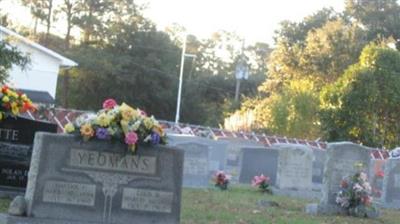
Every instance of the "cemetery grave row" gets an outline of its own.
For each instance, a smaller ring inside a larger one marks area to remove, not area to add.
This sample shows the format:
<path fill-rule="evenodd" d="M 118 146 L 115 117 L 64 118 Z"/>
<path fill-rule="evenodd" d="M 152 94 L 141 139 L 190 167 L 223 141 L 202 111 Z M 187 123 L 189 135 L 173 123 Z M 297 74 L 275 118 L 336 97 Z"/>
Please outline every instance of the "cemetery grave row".
<path fill-rule="evenodd" d="M 337 192 L 341 177 L 354 173 L 353 164 L 361 162 L 365 165 L 365 170 L 373 180 L 372 185 L 376 184 L 381 192 L 380 207 L 400 207 L 400 180 L 399 176 L 400 164 L 397 159 L 373 159 L 377 150 L 350 143 L 329 143 L 326 150 L 317 149 L 305 144 L 273 144 L 266 148 L 264 142 L 232 137 L 217 140 L 189 135 L 169 134 L 169 146 L 154 146 L 144 150 L 136 155 L 129 155 L 121 144 L 104 141 L 85 142 L 73 136 L 38 133 L 35 140 L 27 189 L 23 200 L 27 203 L 26 217 L 0 215 L 0 223 L 53 223 L 58 219 L 57 223 L 86 223 L 90 221 L 97 223 L 123 223 L 132 218 L 145 222 L 160 223 L 179 223 L 181 187 L 209 187 L 212 175 L 219 170 L 223 170 L 232 175 L 231 183 L 249 184 L 254 176 L 264 174 L 269 177 L 274 193 L 296 197 L 315 198 L 322 198 L 320 205 L 309 205 L 308 212 L 329 214 L 344 212 L 336 204 L 334 196 Z M 38 131 L 56 132 L 56 125 L 19 117 L 7 123 L 6 119 L 0 123 L 1 155 L 0 159 L 8 159 L 12 168 L 2 169 L 2 174 L 8 174 L 7 178 L 0 177 L 0 190 L 4 193 L 21 194 L 26 183 L 26 175 L 32 151 L 34 133 Z M 25 171 L 18 170 L 19 163 L 23 163 Z M 77 213 L 79 218 L 70 218 Z M 385 156 L 378 150 L 380 158 Z M 11 185 L 19 183 L 17 187 Z"/>

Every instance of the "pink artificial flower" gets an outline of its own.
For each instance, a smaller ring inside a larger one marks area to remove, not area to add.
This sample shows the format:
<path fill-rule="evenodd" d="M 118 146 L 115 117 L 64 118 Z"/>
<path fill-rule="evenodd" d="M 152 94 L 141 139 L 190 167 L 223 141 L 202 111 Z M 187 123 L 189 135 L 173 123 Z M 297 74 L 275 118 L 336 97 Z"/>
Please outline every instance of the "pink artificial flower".
<path fill-rule="evenodd" d="M 133 145 L 137 143 L 136 142 L 138 141 L 138 135 L 134 132 L 128 132 L 125 136 L 125 143 L 129 145 Z"/>
<path fill-rule="evenodd" d="M 116 105 L 117 107 L 117 102 L 113 99 L 110 98 L 110 99 L 105 100 L 103 103 L 103 109 L 113 109 Z"/>
<path fill-rule="evenodd" d="M 254 176 L 254 177 L 252 181 L 252 186 L 257 186 L 265 182 L 268 182 L 270 178 L 262 174 L 259 176 Z"/>

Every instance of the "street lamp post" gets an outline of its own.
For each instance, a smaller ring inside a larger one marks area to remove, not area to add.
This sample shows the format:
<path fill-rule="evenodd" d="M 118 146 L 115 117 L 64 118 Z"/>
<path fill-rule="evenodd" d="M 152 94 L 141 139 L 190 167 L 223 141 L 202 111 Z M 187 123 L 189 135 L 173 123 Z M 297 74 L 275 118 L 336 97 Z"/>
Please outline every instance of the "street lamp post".
<path fill-rule="evenodd" d="M 177 105 L 175 121 L 176 125 L 179 121 L 180 115 L 181 94 L 182 90 L 182 85 L 183 73 L 185 56 L 186 46 L 187 37 L 185 33 L 184 37 L 182 50 L 181 61 L 180 70 L 179 81 L 178 92 L 177 101 Z"/>
<path fill-rule="evenodd" d="M 185 33 L 184 37 L 182 50 L 181 61 L 179 79 L 178 92 L 177 99 L 177 103 L 175 120 L 176 125 L 179 121 L 180 117 L 180 108 L 181 102 L 182 86 L 183 76 L 184 66 L 185 56 L 195 58 L 196 56 L 192 54 L 186 54 L 186 46 L 187 40 L 187 36 Z"/>

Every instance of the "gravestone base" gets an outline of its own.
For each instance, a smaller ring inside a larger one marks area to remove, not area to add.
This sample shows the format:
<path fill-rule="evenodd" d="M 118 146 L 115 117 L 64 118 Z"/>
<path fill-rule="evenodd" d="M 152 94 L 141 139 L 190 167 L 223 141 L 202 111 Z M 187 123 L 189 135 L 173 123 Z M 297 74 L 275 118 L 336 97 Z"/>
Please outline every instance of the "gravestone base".
<path fill-rule="evenodd" d="M 379 206 L 383 208 L 394 209 L 399 209 L 400 207 L 400 201 L 396 201 L 398 202 L 390 202 L 392 203 L 387 202 L 379 203 Z"/>
<path fill-rule="evenodd" d="M 305 199 L 320 199 L 322 196 L 322 192 L 318 191 L 310 190 L 305 190 L 279 189 L 275 187 L 272 187 L 272 190 L 274 195 L 285 196 L 296 198 Z"/>
<path fill-rule="evenodd" d="M 22 217 L 7 215 L 9 214 L 0 213 L 0 224 L 105 224 L 102 222 L 93 222 L 83 221 L 85 222 L 67 220 L 53 219 L 36 218 L 32 217 Z M 152 221 L 147 218 L 146 217 L 146 222 L 142 222 L 138 221 L 138 223 L 176 223 L 174 222 L 169 222 L 166 220 L 162 220 L 161 222 L 156 218 Z"/>
<path fill-rule="evenodd" d="M 319 204 L 314 203 L 310 204 L 307 204 L 305 209 L 307 214 L 312 215 L 348 215 L 346 210 L 336 205 L 323 204 Z M 380 216 L 380 212 L 378 208 L 376 211 L 372 211 L 367 213 L 368 218 L 377 218 Z"/>

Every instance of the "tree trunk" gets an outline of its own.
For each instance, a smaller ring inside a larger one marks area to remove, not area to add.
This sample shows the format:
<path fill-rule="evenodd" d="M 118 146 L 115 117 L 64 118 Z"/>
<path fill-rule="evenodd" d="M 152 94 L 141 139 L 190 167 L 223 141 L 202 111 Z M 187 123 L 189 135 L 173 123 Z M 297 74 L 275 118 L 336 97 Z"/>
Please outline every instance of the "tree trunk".
<path fill-rule="evenodd" d="M 53 4 L 53 0 L 49 0 L 48 13 L 46 20 L 47 26 L 46 34 L 45 39 L 45 46 L 48 46 L 49 42 L 49 37 L 51 24 L 52 12 Z"/>

